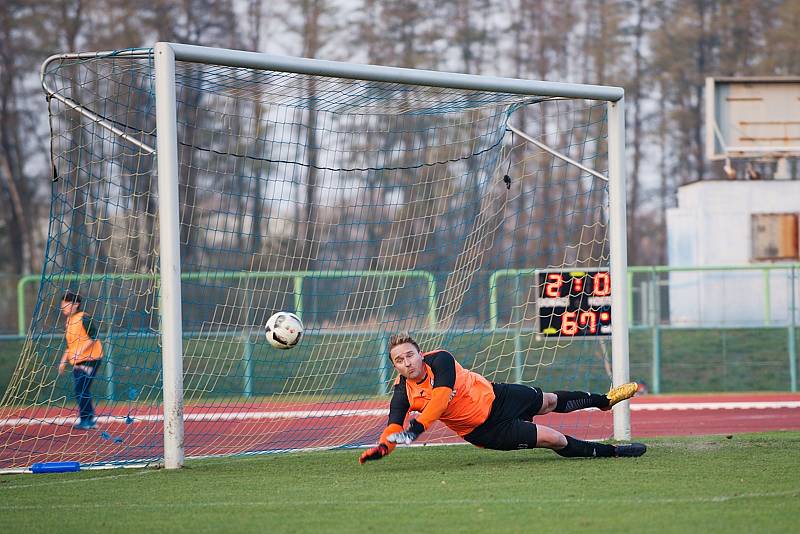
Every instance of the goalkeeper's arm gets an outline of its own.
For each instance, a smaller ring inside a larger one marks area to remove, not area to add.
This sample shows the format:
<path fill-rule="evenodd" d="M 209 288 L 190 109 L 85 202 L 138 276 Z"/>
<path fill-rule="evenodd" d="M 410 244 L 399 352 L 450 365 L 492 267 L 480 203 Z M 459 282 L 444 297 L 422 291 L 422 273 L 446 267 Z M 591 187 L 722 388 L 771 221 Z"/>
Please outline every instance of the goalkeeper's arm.
<path fill-rule="evenodd" d="M 387 437 L 388 441 L 398 444 L 409 444 L 415 440 L 437 420 L 441 417 L 448 407 L 454 389 L 456 376 L 455 360 L 449 352 L 441 350 L 428 355 L 426 361 L 433 371 L 434 377 L 431 400 L 427 404 L 417 419 L 411 420 L 405 431 L 392 434 Z"/>
<path fill-rule="evenodd" d="M 405 378 L 401 377 L 397 384 L 395 384 L 391 401 L 388 425 L 381 435 L 377 446 L 369 449 L 362 454 L 358 461 L 362 464 L 367 461 L 380 459 L 389 454 L 396 446 L 396 444 L 387 440 L 389 436 L 403 431 L 402 424 L 410 408 L 410 404 L 407 395 L 405 385 Z"/>

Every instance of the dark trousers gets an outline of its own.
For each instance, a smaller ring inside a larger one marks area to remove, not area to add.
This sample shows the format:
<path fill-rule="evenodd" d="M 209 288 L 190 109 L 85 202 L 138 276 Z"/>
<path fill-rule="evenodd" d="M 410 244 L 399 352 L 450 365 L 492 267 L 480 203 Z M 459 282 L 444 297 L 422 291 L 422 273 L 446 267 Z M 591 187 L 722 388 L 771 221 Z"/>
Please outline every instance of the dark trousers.
<path fill-rule="evenodd" d="M 531 421 L 537 415 L 543 404 L 543 393 L 541 389 L 517 384 L 493 383 L 495 396 L 490 413 L 485 422 L 463 437 L 467 442 L 480 447 L 496 450 L 511 450 L 533 448 L 537 446 L 537 425 Z"/>
<path fill-rule="evenodd" d="M 73 368 L 73 377 L 75 389 L 75 395 L 79 408 L 79 413 L 81 422 L 94 420 L 94 408 L 90 391 L 91 385 L 96 375 L 100 364 L 100 360 L 77 366 L 77 368 Z"/>

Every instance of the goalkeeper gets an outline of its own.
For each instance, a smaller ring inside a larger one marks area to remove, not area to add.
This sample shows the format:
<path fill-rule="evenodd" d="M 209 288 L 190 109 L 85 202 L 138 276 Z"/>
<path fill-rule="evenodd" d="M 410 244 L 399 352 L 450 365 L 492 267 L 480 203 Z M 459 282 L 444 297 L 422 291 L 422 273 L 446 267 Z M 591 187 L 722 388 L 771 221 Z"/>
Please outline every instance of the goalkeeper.
<path fill-rule="evenodd" d="M 592 407 L 607 410 L 617 403 L 633 396 L 638 388 L 635 381 L 613 388 L 605 395 L 575 391 L 544 392 L 540 389 L 517 384 L 491 383 L 482 376 L 460 366 L 449 352 L 442 350 L 422 353 L 416 342 L 407 332 L 390 336 L 390 360 L 400 375 L 396 381 L 390 405 L 388 425 L 381 435 L 378 445 L 367 450 L 359 458 L 360 463 L 381 459 L 392 451 L 397 444 L 411 444 L 438 419 L 468 442 L 479 447 L 497 450 L 512 450 L 532 448 L 549 448 L 562 457 L 637 457 L 645 454 L 646 446 L 640 443 L 613 445 L 580 440 L 563 434 L 551 428 L 532 423 L 533 417 L 551 412 L 565 413 Z M 404 429 L 402 424 L 410 411 L 420 412 Z"/>

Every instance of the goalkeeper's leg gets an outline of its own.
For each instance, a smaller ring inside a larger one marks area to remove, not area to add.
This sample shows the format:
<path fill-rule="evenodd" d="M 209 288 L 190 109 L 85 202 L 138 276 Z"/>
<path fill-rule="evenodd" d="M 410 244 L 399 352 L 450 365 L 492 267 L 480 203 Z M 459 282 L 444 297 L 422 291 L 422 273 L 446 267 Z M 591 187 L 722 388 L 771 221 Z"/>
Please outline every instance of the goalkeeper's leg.
<path fill-rule="evenodd" d="M 548 448 L 552 450 L 561 456 L 566 457 L 612 457 L 616 456 L 616 446 L 602 443 L 585 441 L 567 436 L 556 430 L 542 425 L 536 425 L 537 429 L 537 447 Z"/>
<path fill-rule="evenodd" d="M 591 407 L 607 410 L 619 402 L 631 398 L 636 392 L 639 384 L 632 382 L 612 388 L 607 394 L 599 394 L 580 391 L 558 391 L 543 394 L 542 406 L 537 415 L 541 415 L 549 412 L 566 413 Z"/>
<path fill-rule="evenodd" d="M 634 457 L 643 455 L 646 451 L 646 445 L 638 443 L 634 443 L 626 445 L 614 445 L 580 440 L 563 434 L 555 429 L 528 421 L 517 419 L 477 429 L 464 437 L 468 442 L 484 448 L 496 450 L 514 450 L 532 448 L 547 448 L 564 457 Z"/>
<path fill-rule="evenodd" d="M 601 443 L 581 440 L 563 434 L 551 428 L 537 424 L 538 439 L 537 446 L 551 449 L 557 454 L 563 457 L 640 457 L 646 452 L 646 445 L 639 443 L 635 443 L 620 445 L 612 445 Z"/>
<path fill-rule="evenodd" d="M 555 453 L 563 457 L 640 457 L 646 452 L 646 445 L 639 443 L 635 443 L 620 445 L 613 445 L 596 442 L 580 440 L 563 434 L 549 427 L 537 425 L 537 447 L 552 449 Z"/>

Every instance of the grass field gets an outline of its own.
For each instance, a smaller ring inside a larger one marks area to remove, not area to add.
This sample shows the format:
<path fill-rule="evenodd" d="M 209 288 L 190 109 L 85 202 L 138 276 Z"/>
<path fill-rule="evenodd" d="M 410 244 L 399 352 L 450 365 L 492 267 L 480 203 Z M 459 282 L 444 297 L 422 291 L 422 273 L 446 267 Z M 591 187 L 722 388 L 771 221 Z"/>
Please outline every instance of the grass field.
<path fill-rule="evenodd" d="M 500 532 L 564 531 L 733 532 L 796 532 L 800 511 L 800 431 L 746 435 L 649 439 L 650 451 L 640 459 L 568 460 L 543 450 L 500 453 L 464 446 L 405 448 L 383 460 L 360 466 L 356 460 L 359 451 L 348 450 L 188 462 L 187 468 L 177 472 L 150 469 L 98 471 L 48 475 L 8 475 L 0 477 L 0 532 L 281 532 L 304 531 L 387 532 L 419 531 Z"/>

